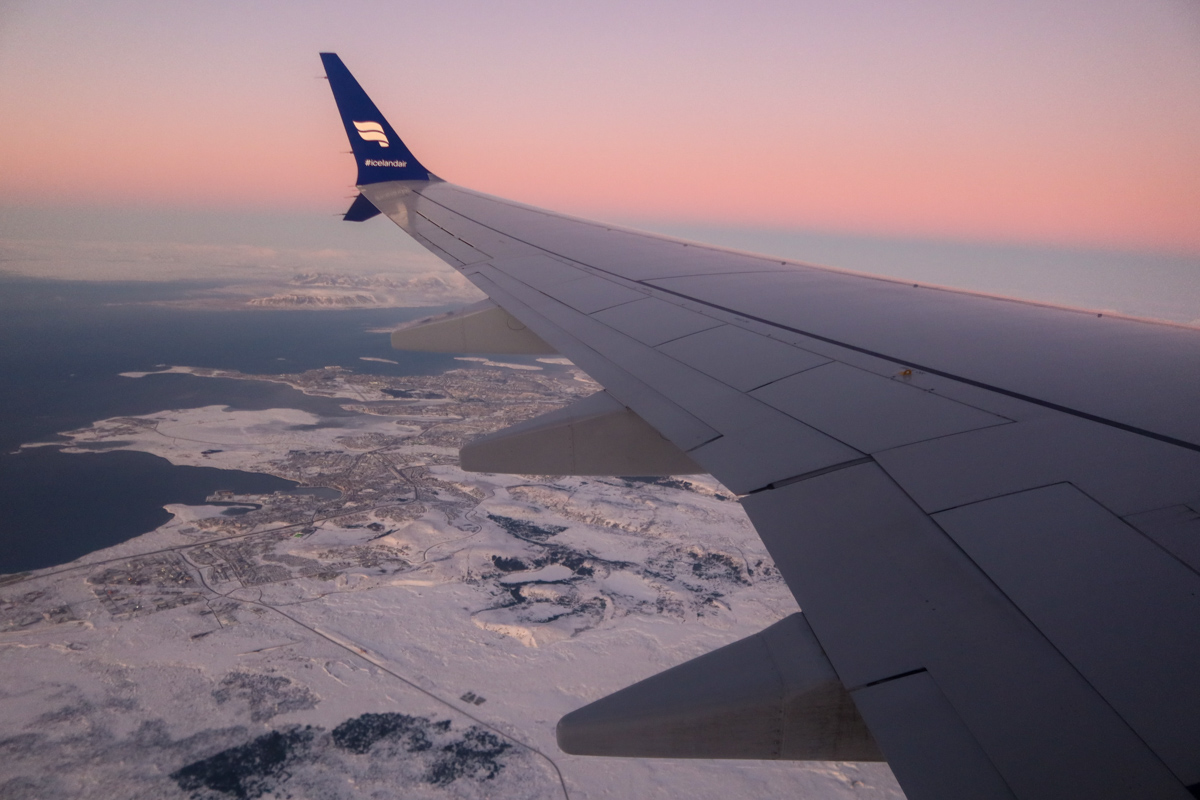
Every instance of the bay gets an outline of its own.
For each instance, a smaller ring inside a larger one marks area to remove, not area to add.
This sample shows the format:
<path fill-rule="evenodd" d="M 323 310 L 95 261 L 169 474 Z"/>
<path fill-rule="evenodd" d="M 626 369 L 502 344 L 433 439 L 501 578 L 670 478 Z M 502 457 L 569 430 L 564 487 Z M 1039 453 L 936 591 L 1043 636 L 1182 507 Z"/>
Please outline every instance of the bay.
<path fill-rule="evenodd" d="M 176 466 L 150 454 L 131 452 L 64 453 L 52 447 L 18 449 L 24 443 L 55 441 L 57 433 L 86 426 L 100 419 L 219 404 L 241 409 L 296 408 L 327 418 L 350 415 L 336 399 L 308 396 L 283 384 L 171 374 L 134 379 L 119 375 L 123 372 L 152 372 L 168 364 L 236 370 L 250 374 L 283 374 L 336 365 L 374 374 L 434 374 L 456 364 L 449 356 L 401 353 L 391 349 L 384 329 L 440 309 L 389 309 L 306 311 L 252 310 L 213 311 L 155 305 L 214 288 L 202 282 L 171 283 L 58 281 L 0 277 L 0 574 L 54 566 L 155 529 L 170 518 L 162 506 L 168 503 L 198 503 L 218 488 L 247 493 L 284 490 L 296 484 L 271 476 L 208 468 Z M 361 361 L 364 356 L 397 362 Z"/>

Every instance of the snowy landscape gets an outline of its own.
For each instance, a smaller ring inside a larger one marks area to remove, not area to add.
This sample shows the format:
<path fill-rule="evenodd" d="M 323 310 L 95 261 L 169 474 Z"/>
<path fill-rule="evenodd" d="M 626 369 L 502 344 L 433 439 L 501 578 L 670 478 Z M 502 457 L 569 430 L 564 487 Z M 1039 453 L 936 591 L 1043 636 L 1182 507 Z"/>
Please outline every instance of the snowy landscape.
<path fill-rule="evenodd" d="M 519 363 L 463 358 L 460 367 L 437 375 L 389 377 L 334 366 L 293 375 L 249 375 L 223 370 L 163 366 L 161 372 L 287 383 L 309 395 L 339 399 L 346 415 L 326 417 L 288 407 L 249 411 L 216 405 L 100 420 L 50 445 L 82 454 L 123 449 L 151 453 L 177 464 L 266 473 L 297 482 L 293 490 L 260 496 L 217 491 L 204 505 L 172 505 L 173 518 L 155 531 L 59 567 L 0 578 L 0 665 L 6 677 L 2 687 L 0 798 L 50 797 L 333 798 L 369 797 L 724 798 L 733 797 L 902 798 L 886 764 L 595 759 L 565 755 L 555 747 L 554 726 L 563 714 L 654 673 L 755 632 L 796 610 L 795 603 L 732 493 L 707 476 L 592 478 L 464 473 L 457 465 L 457 449 L 469 438 L 538 415 L 599 389 L 563 358 Z M 127 380 L 157 380 L 152 373 L 127 373 Z"/>

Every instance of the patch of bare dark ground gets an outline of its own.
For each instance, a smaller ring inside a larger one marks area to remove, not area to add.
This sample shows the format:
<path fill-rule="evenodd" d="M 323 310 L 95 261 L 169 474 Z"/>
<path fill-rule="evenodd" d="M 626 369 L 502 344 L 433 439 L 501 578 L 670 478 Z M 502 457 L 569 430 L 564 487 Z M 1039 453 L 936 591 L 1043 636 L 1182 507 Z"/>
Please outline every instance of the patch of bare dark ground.
<path fill-rule="evenodd" d="M 366 714 L 345 721 L 329 732 L 318 726 L 291 726 L 270 732 L 188 764 L 169 775 L 193 800 L 216 800 L 226 798 L 250 800 L 268 795 L 289 797 L 288 784 L 294 772 L 307 762 L 329 761 L 330 751 L 341 751 L 353 758 L 394 761 L 399 758 L 408 760 L 413 779 L 439 788 L 464 779 L 480 783 L 494 779 L 504 768 L 504 754 L 513 747 L 491 732 L 473 725 L 456 735 L 450 721 L 396 713 Z"/>
<path fill-rule="evenodd" d="M 253 722 L 264 722 L 280 714 L 313 708 L 318 703 L 318 697 L 306 687 L 282 676 L 242 672 L 232 672 L 224 677 L 212 695 L 219 705 L 232 701 L 239 701 L 247 706 Z"/>

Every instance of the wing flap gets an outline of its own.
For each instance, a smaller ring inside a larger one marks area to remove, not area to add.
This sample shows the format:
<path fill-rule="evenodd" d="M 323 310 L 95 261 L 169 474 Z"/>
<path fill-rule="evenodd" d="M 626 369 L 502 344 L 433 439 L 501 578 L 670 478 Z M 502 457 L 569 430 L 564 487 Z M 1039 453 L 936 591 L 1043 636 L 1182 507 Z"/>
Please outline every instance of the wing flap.
<path fill-rule="evenodd" d="M 643 420 L 605 392 L 599 392 L 563 408 L 471 441 L 460 450 L 460 465 L 465 471 L 559 475 L 646 475 L 665 476 L 703 473 L 703 469 Z"/>
<path fill-rule="evenodd" d="M 555 350 L 507 312 L 488 299 L 458 310 L 404 324 L 392 331 L 391 344 L 394 349 L 424 352 L 506 354 L 557 354 Z"/>
<path fill-rule="evenodd" d="M 887 742 L 884 754 L 910 800 L 1017 800 L 1015 796 L 977 741 L 926 671 L 920 672 L 856 691 L 853 698 L 873 730 L 880 732 Z"/>
<path fill-rule="evenodd" d="M 1193 667 L 1200 659 L 1200 576 L 1069 484 L 1061 483 L 945 511 L 933 518 L 1159 755 L 1185 784 L 1200 783 L 1200 731 L 1191 723 L 1200 717 L 1200 690 Z"/>
<path fill-rule="evenodd" d="M 730 758 L 861 761 L 882 761 L 878 748 L 845 688 L 841 685 L 802 614 L 793 614 L 763 631 L 658 674 L 568 714 L 557 725 L 557 739 L 564 752 L 588 755 L 676 758 Z"/>
<path fill-rule="evenodd" d="M 860 464 L 745 498 L 743 503 L 841 679 L 853 694 L 925 670 L 1015 795 L 1022 798 L 1187 798 L 1187 790 L 1129 725 L 942 530 L 875 464 Z M 880 746 L 897 773 L 903 775 L 906 729 L 902 720 L 881 726 L 863 709 Z M 937 744 L 935 738 L 920 745 L 923 753 Z M 923 760 L 911 766 L 919 773 L 930 765 Z"/>

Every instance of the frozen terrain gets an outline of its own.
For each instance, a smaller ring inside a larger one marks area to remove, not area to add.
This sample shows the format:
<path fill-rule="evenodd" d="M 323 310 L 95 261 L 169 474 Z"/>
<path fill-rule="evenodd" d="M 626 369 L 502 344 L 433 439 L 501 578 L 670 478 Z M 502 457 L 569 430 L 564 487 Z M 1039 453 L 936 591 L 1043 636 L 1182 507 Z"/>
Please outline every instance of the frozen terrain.
<path fill-rule="evenodd" d="M 793 600 L 733 496 L 709 477 L 601 479 L 469 474 L 457 468 L 457 448 L 467 439 L 557 407 L 598 388 L 562 359 L 545 359 L 540 368 L 474 359 L 443 375 L 395 378 L 332 367 L 298 375 L 264 376 L 175 367 L 194 375 L 286 382 L 310 394 L 341 398 L 351 416 L 324 418 L 292 408 L 249 411 L 214 406 L 103 420 L 67 434 L 67 451 L 139 450 L 174 462 L 268 473 L 300 482 L 299 490 L 265 496 L 217 492 L 202 506 L 170 506 L 174 519 L 155 531 L 60 567 L 0 579 L 0 798 L 50 797 L 121 798 L 455 798 L 726 798 L 732 797 L 901 798 L 886 765 L 590 759 L 565 755 L 555 747 L 554 726 L 561 715 L 630 683 L 752 633 L 796 610 Z M 129 373 L 130 380 L 156 380 L 154 373 Z"/>

